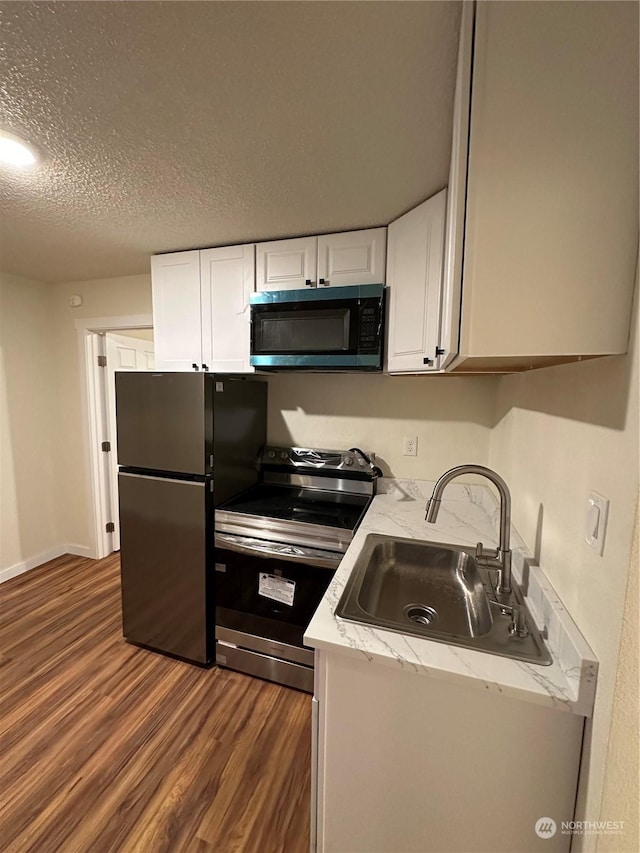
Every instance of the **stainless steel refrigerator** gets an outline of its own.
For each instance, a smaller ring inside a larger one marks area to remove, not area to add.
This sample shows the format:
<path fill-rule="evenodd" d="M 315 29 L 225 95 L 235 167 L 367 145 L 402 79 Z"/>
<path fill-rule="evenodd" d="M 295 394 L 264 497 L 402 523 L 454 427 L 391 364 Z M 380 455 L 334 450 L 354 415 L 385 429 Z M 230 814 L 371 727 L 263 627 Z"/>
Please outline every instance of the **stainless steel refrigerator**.
<path fill-rule="evenodd" d="M 214 660 L 215 611 L 214 560 L 214 507 L 257 482 L 257 457 L 266 440 L 266 383 L 252 378 L 203 373 L 123 372 L 116 374 L 116 408 L 120 514 L 123 633 L 128 641 L 204 665 Z"/>

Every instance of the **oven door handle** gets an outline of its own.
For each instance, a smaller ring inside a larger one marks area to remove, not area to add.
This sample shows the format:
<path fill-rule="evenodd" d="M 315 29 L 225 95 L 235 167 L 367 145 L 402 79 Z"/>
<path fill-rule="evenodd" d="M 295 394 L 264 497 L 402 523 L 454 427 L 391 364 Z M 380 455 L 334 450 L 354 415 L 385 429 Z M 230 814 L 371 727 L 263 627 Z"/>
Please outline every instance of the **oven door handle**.
<path fill-rule="evenodd" d="M 270 558 L 274 558 L 297 563 L 303 563 L 307 565 L 334 570 L 338 567 L 343 555 L 339 553 L 306 548 L 258 539 L 215 532 L 215 546 L 239 553 Z"/>

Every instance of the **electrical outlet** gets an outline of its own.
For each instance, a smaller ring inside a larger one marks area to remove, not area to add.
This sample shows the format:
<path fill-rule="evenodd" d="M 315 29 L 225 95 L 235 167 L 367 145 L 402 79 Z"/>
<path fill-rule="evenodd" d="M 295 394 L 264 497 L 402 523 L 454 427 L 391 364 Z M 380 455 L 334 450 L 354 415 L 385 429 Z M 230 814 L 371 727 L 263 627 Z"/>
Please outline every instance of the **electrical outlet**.
<path fill-rule="evenodd" d="M 417 444 L 418 440 L 417 436 L 403 436 L 403 455 L 408 456 L 417 456 Z"/>

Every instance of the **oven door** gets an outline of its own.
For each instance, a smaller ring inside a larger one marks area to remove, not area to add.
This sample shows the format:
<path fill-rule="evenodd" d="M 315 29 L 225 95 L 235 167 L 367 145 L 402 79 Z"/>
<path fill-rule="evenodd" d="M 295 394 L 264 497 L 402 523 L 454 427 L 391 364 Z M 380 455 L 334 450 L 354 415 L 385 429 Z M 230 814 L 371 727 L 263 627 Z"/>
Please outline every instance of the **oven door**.
<path fill-rule="evenodd" d="M 217 533 L 215 541 L 216 659 L 219 664 L 305 690 L 312 690 L 314 652 L 303 645 L 303 635 L 331 580 L 342 555 L 264 542 Z M 263 549 L 269 546 L 281 549 L 281 555 L 265 554 Z M 313 560 L 324 565 L 312 565 Z M 252 543 L 260 548 L 256 551 Z"/>

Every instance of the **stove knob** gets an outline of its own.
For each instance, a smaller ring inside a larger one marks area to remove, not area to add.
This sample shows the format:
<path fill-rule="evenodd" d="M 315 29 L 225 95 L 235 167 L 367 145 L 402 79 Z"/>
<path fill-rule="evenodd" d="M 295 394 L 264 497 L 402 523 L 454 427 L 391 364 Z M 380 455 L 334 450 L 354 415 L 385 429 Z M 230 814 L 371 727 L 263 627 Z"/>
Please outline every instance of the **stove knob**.
<path fill-rule="evenodd" d="M 348 456 L 344 458 L 344 465 L 347 466 L 352 466 L 353 464 L 353 458 Z"/>
<path fill-rule="evenodd" d="M 282 460 L 286 460 L 288 459 L 288 455 L 287 452 L 283 451 L 280 453 L 280 457 Z"/>
<path fill-rule="evenodd" d="M 276 456 L 276 454 L 274 450 L 269 450 L 268 452 L 268 456 L 270 459 L 274 459 Z"/>

